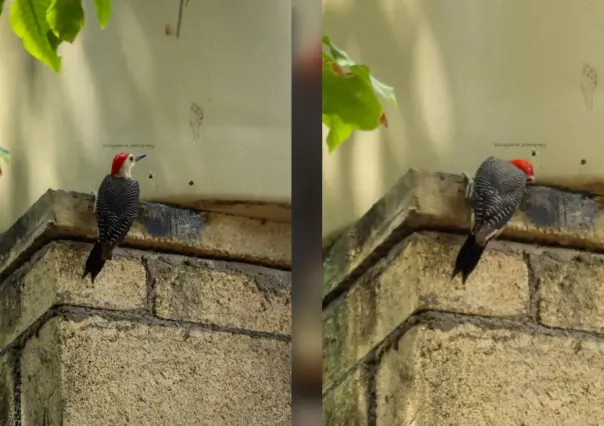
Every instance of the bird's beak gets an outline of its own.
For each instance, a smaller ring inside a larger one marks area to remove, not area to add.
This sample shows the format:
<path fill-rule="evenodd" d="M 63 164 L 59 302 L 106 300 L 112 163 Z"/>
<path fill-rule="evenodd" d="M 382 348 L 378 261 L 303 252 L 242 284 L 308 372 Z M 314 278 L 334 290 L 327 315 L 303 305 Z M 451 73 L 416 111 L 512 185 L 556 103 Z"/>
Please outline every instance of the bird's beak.
<path fill-rule="evenodd" d="M 143 159 L 148 155 L 145 154 L 140 154 L 142 155 L 137 155 L 135 158 L 135 162 L 137 162 Z"/>
<path fill-rule="evenodd" d="M 535 184 L 535 177 L 533 176 L 529 176 L 527 179 L 527 183 L 533 184 L 534 182 Z"/>

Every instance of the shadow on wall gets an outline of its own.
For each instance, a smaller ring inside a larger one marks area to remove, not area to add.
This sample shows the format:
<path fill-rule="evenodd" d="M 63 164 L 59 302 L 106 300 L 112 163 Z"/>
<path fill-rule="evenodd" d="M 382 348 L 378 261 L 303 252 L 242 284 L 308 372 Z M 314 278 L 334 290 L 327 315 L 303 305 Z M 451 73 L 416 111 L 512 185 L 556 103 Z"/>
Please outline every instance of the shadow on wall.
<path fill-rule="evenodd" d="M 174 37 L 166 27 L 177 28 L 179 1 L 159 2 L 152 7 L 140 0 L 116 5 L 106 30 L 99 30 L 92 3 L 84 2 L 86 23 L 75 44 L 61 46 L 64 67 L 59 75 L 30 57 L 5 20 L 0 31 L 1 60 L 0 75 L 5 74 L 3 91 L 6 100 L 0 106 L 0 132 L 3 144 L 12 152 L 12 162 L 0 180 L 0 197 L 4 199 L 0 219 L 0 228 L 7 228 L 49 188 L 89 192 L 97 189 L 101 179 L 109 171 L 113 156 L 120 151 L 144 152 L 149 155 L 135 170 L 135 177 L 141 182 L 141 198 L 160 202 L 169 194 L 173 203 L 186 199 L 251 200 L 288 202 L 290 198 L 290 111 L 283 106 L 290 104 L 289 55 L 275 55 L 275 51 L 290 50 L 289 23 L 282 19 L 290 7 L 276 2 L 240 7 L 241 16 L 231 16 L 232 8 L 219 1 L 188 4 L 184 10 L 180 38 Z M 251 57 L 259 59 L 245 69 L 247 80 L 242 78 L 241 61 L 250 62 Z M 262 84 L 249 84 L 254 80 L 263 79 Z M 204 21 L 196 27 L 193 19 Z"/>

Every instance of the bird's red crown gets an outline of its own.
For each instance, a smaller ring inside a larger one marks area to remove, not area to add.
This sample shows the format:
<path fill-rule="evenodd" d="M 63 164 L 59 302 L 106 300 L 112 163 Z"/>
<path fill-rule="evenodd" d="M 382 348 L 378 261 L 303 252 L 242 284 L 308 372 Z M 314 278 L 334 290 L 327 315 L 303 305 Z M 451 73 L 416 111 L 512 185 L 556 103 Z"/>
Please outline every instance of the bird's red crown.
<path fill-rule="evenodd" d="M 514 159 L 509 161 L 509 162 L 517 167 L 525 173 L 525 174 L 529 180 L 533 180 L 534 178 L 534 169 L 532 165 L 528 160 L 524 159 Z"/>
<path fill-rule="evenodd" d="M 111 175 L 113 176 L 117 174 L 120 170 L 124 162 L 128 157 L 130 153 L 123 153 L 125 152 L 115 155 L 115 156 L 112 163 Z"/>

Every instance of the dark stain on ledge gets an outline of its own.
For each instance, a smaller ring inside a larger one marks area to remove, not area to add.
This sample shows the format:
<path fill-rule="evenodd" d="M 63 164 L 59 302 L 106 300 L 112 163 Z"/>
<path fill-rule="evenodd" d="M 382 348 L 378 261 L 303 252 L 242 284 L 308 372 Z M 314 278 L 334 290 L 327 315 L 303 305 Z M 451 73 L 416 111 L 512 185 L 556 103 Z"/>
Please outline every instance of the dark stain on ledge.
<path fill-rule="evenodd" d="M 140 215 L 139 219 L 146 229 L 152 236 L 160 238 L 165 237 L 174 237 L 188 241 L 196 240 L 202 232 L 205 225 L 204 221 L 200 214 L 190 210 L 173 207 L 161 204 L 151 203 L 141 203 Z"/>
<path fill-rule="evenodd" d="M 544 186 L 534 185 L 529 188 L 526 194 L 520 209 L 536 226 L 543 228 L 562 228 L 578 230 L 590 230 L 594 228 L 594 224 L 598 216 L 599 208 L 597 202 L 589 196 L 584 194 L 564 191 L 554 188 Z"/>

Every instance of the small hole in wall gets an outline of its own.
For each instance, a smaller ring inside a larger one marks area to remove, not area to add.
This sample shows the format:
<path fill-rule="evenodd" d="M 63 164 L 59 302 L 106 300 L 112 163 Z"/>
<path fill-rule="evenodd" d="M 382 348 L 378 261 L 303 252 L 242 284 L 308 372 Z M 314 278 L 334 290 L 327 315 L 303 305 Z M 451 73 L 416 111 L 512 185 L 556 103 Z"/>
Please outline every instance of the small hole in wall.
<path fill-rule="evenodd" d="M 166 24 L 164 30 L 165 35 L 168 36 L 173 36 L 175 35 L 175 31 L 174 30 L 170 24 Z"/>
<path fill-rule="evenodd" d="M 193 186 L 194 185 L 194 181 L 189 181 L 189 186 Z"/>
<path fill-rule="evenodd" d="M 532 149 L 531 154 L 534 158 L 537 154 L 537 151 L 534 149 Z"/>
<path fill-rule="evenodd" d="M 583 165 L 581 166 L 586 165 L 587 161 L 584 159 L 583 158 L 580 162 L 580 164 Z"/>
<path fill-rule="evenodd" d="M 151 172 L 149 172 L 148 177 L 149 179 L 153 179 L 154 177 L 153 173 Z"/>

